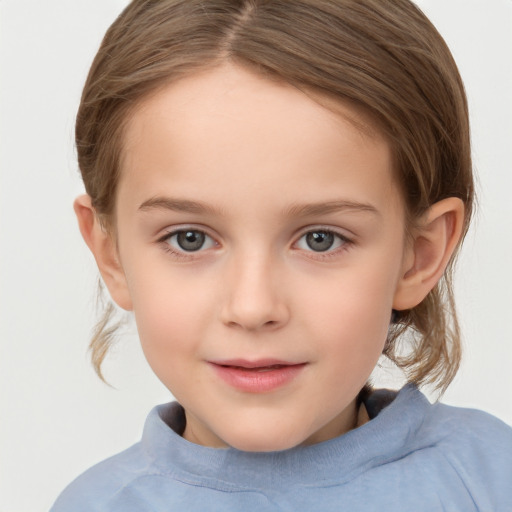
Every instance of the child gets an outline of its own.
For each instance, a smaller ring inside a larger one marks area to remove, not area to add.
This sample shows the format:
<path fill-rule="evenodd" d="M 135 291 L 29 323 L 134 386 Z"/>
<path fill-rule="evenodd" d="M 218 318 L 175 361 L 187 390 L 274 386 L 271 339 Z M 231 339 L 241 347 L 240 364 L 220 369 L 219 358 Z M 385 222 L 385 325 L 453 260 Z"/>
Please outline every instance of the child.
<path fill-rule="evenodd" d="M 269 510 L 327 510 L 512 511 L 512 429 L 484 413 L 429 404 L 417 387 L 429 383 L 443 392 L 455 375 L 460 358 L 460 343 L 450 277 L 454 258 L 471 218 L 473 195 L 467 108 L 462 84 L 451 55 L 436 30 L 409 0 L 134 0 L 109 29 L 91 69 L 78 113 L 76 131 L 79 163 L 87 193 L 74 202 L 80 230 L 93 255 L 112 298 L 122 309 L 133 311 L 144 353 L 154 372 L 178 400 L 156 408 L 149 414 L 141 442 L 87 471 L 63 492 L 52 511 Z M 410 383 L 398 393 L 372 389 L 368 378 L 383 353 L 405 370 Z M 110 307 L 92 340 L 93 359 L 98 373 L 111 338 Z"/>

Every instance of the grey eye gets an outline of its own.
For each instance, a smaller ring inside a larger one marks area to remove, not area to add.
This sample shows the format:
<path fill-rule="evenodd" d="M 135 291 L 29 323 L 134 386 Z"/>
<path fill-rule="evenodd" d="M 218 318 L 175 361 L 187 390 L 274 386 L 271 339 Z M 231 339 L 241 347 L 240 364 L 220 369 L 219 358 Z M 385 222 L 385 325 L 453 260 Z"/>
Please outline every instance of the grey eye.
<path fill-rule="evenodd" d="M 202 231 L 189 229 L 190 230 L 185 230 L 177 231 L 168 238 L 168 244 L 177 249 L 186 252 L 194 252 L 212 247 L 214 245 L 214 241 Z"/>
<path fill-rule="evenodd" d="M 329 232 L 323 231 L 319 231 L 317 232 L 311 232 L 306 235 L 306 243 L 310 249 L 314 251 L 321 252 L 329 250 L 333 246 L 334 242 L 334 234 Z"/>
<path fill-rule="evenodd" d="M 297 247 L 304 250 L 318 252 L 325 252 L 340 247 L 348 241 L 342 236 L 329 230 L 317 230 L 305 233 L 299 240 L 297 243 Z"/>

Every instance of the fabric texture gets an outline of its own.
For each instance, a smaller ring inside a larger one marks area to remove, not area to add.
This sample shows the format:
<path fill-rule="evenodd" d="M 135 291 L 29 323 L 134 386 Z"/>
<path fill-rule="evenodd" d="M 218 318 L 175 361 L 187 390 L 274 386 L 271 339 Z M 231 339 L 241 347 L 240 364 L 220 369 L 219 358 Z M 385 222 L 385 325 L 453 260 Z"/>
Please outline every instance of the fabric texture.
<path fill-rule="evenodd" d="M 141 441 L 127 450 L 92 467 L 67 487 L 50 512 L 214 511 L 230 512 L 295 511 L 381 511 L 512 512 L 512 427 L 483 412 L 430 403 L 414 385 L 408 385 L 398 393 L 382 390 L 374 392 L 364 402 L 372 421 L 339 437 L 319 444 L 270 453 L 252 453 L 229 449 L 208 448 L 188 442 L 179 435 L 184 429 L 184 411 L 176 402 L 156 407 L 148 416 Z"/>

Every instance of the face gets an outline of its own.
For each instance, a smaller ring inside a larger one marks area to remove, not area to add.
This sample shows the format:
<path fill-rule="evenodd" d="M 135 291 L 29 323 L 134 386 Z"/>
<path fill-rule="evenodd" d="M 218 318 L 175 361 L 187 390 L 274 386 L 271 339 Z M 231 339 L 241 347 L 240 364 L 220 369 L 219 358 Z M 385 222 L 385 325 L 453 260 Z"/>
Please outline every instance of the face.
<path fill-rule="evenodd" d="M 216 448 L 228 445 L 247 451 L 280 450 L 330 439 L 354 427 L 357 395 L 375 366 L 385 342 L 396 288 L 404 267 L 404 210 L 393 178 L 389 145 L 379 134 L 363 133 L 351 119 L 362 119 L 354 109 L 338 104 L 336 114 L 291 86 L 267 80 L 241 68 L 225 65 L 170 85 L 142 103 L 129 122 L 125 137 L 122 171 L 117 198 L 116 221 L 118 254 L 144 352 L 155 373 L 187 411 L 185 439 Z"/>

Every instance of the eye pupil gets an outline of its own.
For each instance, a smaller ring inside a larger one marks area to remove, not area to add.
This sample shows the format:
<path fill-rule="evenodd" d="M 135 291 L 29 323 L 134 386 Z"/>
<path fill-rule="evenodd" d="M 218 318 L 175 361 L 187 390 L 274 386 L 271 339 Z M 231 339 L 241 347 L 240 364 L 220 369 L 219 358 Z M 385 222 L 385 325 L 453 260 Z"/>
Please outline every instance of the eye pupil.
<path fill-rule="evenodd" d="M 334 242 L 334 234 L 326 231 L 318 231 L 314 232 L 311 232 L 306 235 L 306 242 L 309 248 L 314 251 L 321 252 L 329 250 L 333 246 Z"/>
<path fill-rule="evenodd" d="M 200 249 L 204 245 L 205 239 L 205 234 L 199 231 L 182 231 L 177 234 L 177 242 L 181 249 L 185 251 L 196 251 Z"/>

